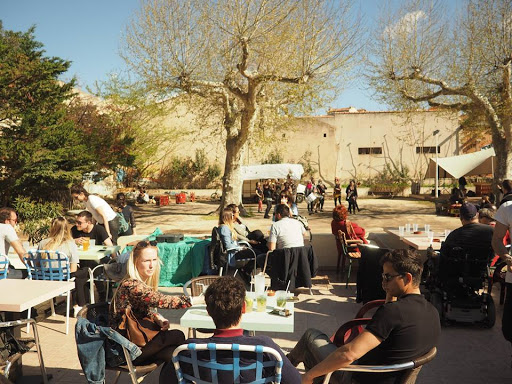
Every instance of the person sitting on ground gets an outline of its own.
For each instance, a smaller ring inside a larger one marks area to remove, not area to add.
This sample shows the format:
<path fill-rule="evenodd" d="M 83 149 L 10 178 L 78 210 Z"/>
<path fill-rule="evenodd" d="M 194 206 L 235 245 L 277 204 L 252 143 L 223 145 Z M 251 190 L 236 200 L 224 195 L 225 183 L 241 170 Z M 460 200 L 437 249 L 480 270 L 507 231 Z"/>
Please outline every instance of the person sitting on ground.
<path fill-rule="evenodd" d="M 302 380 L 302 384 L 311 384 L 316 378 L 356 362 L 360 365 L 383 365 L 401 363 L 415 359 L 425 354 L 437 345 L 441 331 L 439 315 L 435 307 L 424 299 L 420 292 L 419 286 L 423 267 L 418 254 L 414 250 L 396 249 L 384 255 L 381 262 L 383 266 L 382 285 L 386 293 L 386 303 L 378 308 L 365 330 L 352 341 L 338 348 L 332 343 L 327 335 L 316 329 L 308 329 L 291 352 L 287 355 L 293 365 L 303 362 L 307 371 Z M 403 371 L 384 373 L 366 373 L 354 372 L 351 376 L 358 383 L 395 383 L 400 381 Z M 337 371 L 332 375 L 330 383 L 341 383 L 350 382 L 350 373 Z"/>
<path fill-rule="evenodd" d="M 88 290 L 85 289 L 89 278 L 88 268 L 79 268 L 80 261 L 77 247 L 71 236 L 67 220 L 62 217 L 58 217 L 53 220 L 50 228 L 49 237 L 41 241 L 38 246 L 38 250 L 45 250 L 58 251 L 63 253 L 69 258 L 71 278 L 75 278 L 75 288 L 73 297 L 74 301 L 73 309 L 75 318 L 77 314 L 87 302 L 86 299 Z"/>
<path fill-rule="evenodd" d="M 281 384 L 296 384 L 301 382 L 300 374 L 285 356 L 281 349 L 270 337 L 263 335 L 245 336 L 243 330 L 240 325 L 246 304 L 245 300 L 246 290 L 241 282 L 230 276 L 226 276 L 217 279 L 209 285 L 204 295 L 208 314 L 213 318 L 216 328 L 212 337 L 188 339 L 185 343 L 219 343 L 226 344 L 259 345 L 273 348 L 281 355 L 283 362 Z M 255 381 L 255 370 L 246 370 L 241 376 L 239 383 L 251 383 Z M 251 355 L 241 354 L 240 365 L 245 366 L 254 362 L 250 359 Z M 219 383 L 225 383 L 232 382 L 232 373 L 228 372 L 229 378 L 224 378 L 223 373 L 219 371 Z M 191 373 L 191 367 L 185 363 L 181 363 L 182 370 Z M 222 352 L 217 352 L 218 359 L 223 363 L 227 363 L 231 360 L 222 359 Z M 167 377 L 174 379 L 168 383 L 177 383 L 176 376 L 171 373 Z M 205 380 L 210 380 L 206 372 L 200 376 Z M 268 374 L 273 374 L 274 369 Z"/>
<path fill-rule="evenodd" d="M 290 217 L 290 210 L 287 204 L 280 204 L 276 207 L 275 216 L 277 221 L 272 224 L 268 241 L 268 246 L 269 250 L 280 249 L 285 248 L 300 247 L 304 246 L 304 234 L 306 230 L 301 222 L 295 219 Z"/>
<path fill-rule="evenodd" d="M 23 262 L 23 258 L 26 252 L 17 234 L 15 229 L 17 222 L 17 215 L 15 209 L 5 207 L 0 209 L 0 255 L 8 255 L 10 247 L 12 245 L 21 261 Z M 12 279 L 13 278 L 21 279 L 26 277 L 23 273 L 16 270 L 11 266 L 9 266 L 9 273 L 8 277 Z"/>
<path fill-rule="evenodd" d="M 190 307 L 192 303 L 191 299 L 185 296 L 172 296 L 163 294 L 158 291 L 160 268 L 160 260 L 158 256 L 158 249 L 155 242 L 141 241 L 134 248 L 128 261 L 127 274 L 124 279 L 120 282 L 110 306 L 109 317 L 109 323 L 111 327 L 125 337 L 129 338 L 126 329 L 126 312 L 128 307 L 139 322 L 144 318 L 151 318 L 161 330 L 141 349 L 142 353 L 134 362 L 135 365 L 148 364 L 155 361 L 162 360 L 170 362 L 172 358 L 172 353 L 176 347 L 185 341 L 185 336 L 181 330 L 169 330 L 169 321 L 157 312 L 157 308 L 163 308 L 178 309 Z M 160 383 L 166 383 L 169 378 L 160 374 Z M 195 304 L 198 298 L 193 298 Z"/>
<path fill-rule="evenodd" d="M 123 236 L 136 235 L 136 223 L 135 221 L 132 207 L 127 204 L 125 194 L 123 193 L 118 193 L 116 199 L 117 211 L 122 214 L 129 226 L 128 230 L 125 231 L 119 234 L 119 236 Z"/>
<path fill-rule="evenodd" d="M 255 250 L 256 254 L 265 253 L 268 251 L 265 238 L 263 233 L 259 230 L 250 231 L 248 227 L 240 221 L 240 211 L 239 207 L 235 204 L 230 204 L 225 207 L 232 210 L 233 214 L 233 228 L 237 238 L 235 239 L 238 241 L 245 241 L 249 243 L 254 250 Z"/>
<path fill-rule="evenodd" d="M 99 225 L 93 224 L 93 217 L 91 213 L 87 211 L 83 211 L 78 214 L 76 219 L 75 224 L 71 229 L 71 233 L 74 240 L 77 245 L 82 244 L 85 238 L 89 238 L 91 242 L 91 245 L 100 245 L 111 246 L 113 245 L 112 241 L 109 237 L 104 227 Z"/>
<path fill-rule="evenodd" d="M 475 206 L 470 203 L 464 203 L 460 208 L 459 213 L 462 226 L 450 232 L 448 236 L 442 244 L 440 252 L 442 257 L 445 252 L 449 252 L 453 247 L 472 248 L 491 248 L 491 244 L 493 233 L 493 226 L 481 224 L 478 221 L 478 212 Z"/>
<path fill-rule="evenodd" d="M 332 234 L 337 237 L 338 235 L 338 231 L 340 230 L 345 233 L 347 240 L 353 239 L 352 240 L 358 239 L 362 240 L 364 244 L 368 244 L 366 237 L 365 229 L 361 227 L 355 223 L 347 220 L 348 212 L 346 208 L 342 205 L 339 205 L 334 208 L 332 213 L 333 219 L 331 223 Z M 349 222 L 350 226 L 346 227 Z M 353 233 L 349 228 L 353 229 Z"/>

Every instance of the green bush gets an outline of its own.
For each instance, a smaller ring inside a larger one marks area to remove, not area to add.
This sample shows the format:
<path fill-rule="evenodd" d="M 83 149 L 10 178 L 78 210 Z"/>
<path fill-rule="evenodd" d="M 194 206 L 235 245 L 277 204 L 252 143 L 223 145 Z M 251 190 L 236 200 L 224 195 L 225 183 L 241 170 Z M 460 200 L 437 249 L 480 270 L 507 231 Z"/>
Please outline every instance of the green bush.
<path fill-rule="evenodd" d="M 63 215 L 63 208 L 61 204 L 54 202 L 39 202 L 33 201 L 28 197 L 18 197 L 14 203 L 14 207 L 19 217 L 20 223 L 20 227 L 24 234 L 28 236 L 28 241 L 32 244 L 40 243 L 39 242 L 48 236 L 52 220 L 57 217 Z"/>

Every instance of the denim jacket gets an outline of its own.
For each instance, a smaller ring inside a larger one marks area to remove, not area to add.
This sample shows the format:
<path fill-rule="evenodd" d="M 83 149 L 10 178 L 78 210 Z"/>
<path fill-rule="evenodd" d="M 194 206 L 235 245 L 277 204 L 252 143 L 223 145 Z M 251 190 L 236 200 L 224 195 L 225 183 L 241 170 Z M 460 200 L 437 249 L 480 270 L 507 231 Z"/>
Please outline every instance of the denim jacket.
<path fill-rule="evenodd" d="M 110 327 L 97 325 L 82 317 L 78 317 L 75 330 L 75 336 L 80 363 L 85 376 L 89 384 L 103 384 L 105 376 L 105 364 L 112 366 L 117 366 L 125 363 L 124 355 L 122 347 L 126 347 L 132 359 L 133 360 L 142 354 L 140 348 L 121 335 Z"/>

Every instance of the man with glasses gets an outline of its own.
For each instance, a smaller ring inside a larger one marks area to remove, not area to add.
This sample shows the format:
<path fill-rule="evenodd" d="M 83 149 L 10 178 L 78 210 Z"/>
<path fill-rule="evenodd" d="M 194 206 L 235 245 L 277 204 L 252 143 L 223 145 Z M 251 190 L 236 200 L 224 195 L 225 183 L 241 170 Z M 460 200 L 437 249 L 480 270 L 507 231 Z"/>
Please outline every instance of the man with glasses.
<path fill-rule="evenodd" d="M 4 255 L 7 256 L 11 245 L 18 255 L 21 261 L 23 262 L 23 257 L 26 252 L 16 233 L 15 229 L 17 222 L 17 215 L 15 210 L 11 208 L 0 208 L 0 255 Z M 23 278 L 22 274 L 13 273 L 14 269 L 11 268 L 9 272 L 9 278 Z"/>
<path fill-rule="evenodd" d="M 72 236 L 75 240 L 76 245 L 81 244 L 85 238 L 90 238 L 93 244 L 99 245 L 112 246 L 113 244 L 111 239 L 103 226 L 93 224 L 93 218 L 91 213 L 87 211 L 83 211 L 78 214 L 76 219 L 75 224 L 71 229 Z"/>
<path fill-rule="evenodd" d="M 319 379 L 313 380 L 338 369 L 349 365 L 356 361 L 361 365 L 383 365 L 400 363 L 410 361 L 423 355 L 436 346 L 440 335 L 440 322 L 437 310 L 421 296 L 419 287 L 422 270 L 422 264 L 418 254 L 409 250 L 394 250 L 383 256 L 381 262 L 383 266 L 382 282 L 383 288 L 386 292 L 386 303 L 377 310 L 365 330 L 352 341 L 338 348 L 332 343 L 327 335 L 315 329 L 308 329 L 288 356 L 294 366 L 303 361 L 307 372 L 302 379 L 302 383 L 317 383 Z M 397 383 L 403 371 L 385 373 L 352 373 L 335 372 L 331 378 L 331 383 L 349 383 L 352 378 L 359 383 Z"/>

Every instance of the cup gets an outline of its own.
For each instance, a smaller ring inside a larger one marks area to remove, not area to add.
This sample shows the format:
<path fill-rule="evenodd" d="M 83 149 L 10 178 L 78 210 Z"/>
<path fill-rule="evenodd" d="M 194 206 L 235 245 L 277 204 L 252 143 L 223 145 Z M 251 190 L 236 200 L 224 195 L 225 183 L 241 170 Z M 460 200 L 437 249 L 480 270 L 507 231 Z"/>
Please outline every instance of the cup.
<path fill-rule="evenodd" d="M 427 236 L 430 244 L 431 243 L 433 242 L 434 233 L 433 231 L 429 231 L 427 234 Z"/>
<path fill-rule="evenodd" d="M 265 275 L 261 273 L 254 276 L 255 286 L 255 293 L 259 295 L 264 294 L 265 288 Z"/>
<path fill-rule="evenodd" d="M 403 236 L 404 235 L 405 227 L 403 226 L 399 226 L 398 228 L 399 232 L 399 236 Z"/>
<path fill-rule="evenodd" d="M 406 225 L 405 223 L 405 231 L 408 233 L 412 232 L 411 231 L 411 224 L 407 223 Z"/>
<path fill-rule="evenodd" d="M 419 225 L 417 224 L 413 224 L 413 231 L 416 232 L 418 231 Z"/>
<path fill-rule="evenodd" d="M 257 302 L 257 312 L 265 312 L 266 308 L 267 298 L 265 294 L 261 294 L 263 295 L 258 295 L 256 300 Z"/>
<path fill-rule="evenodd" d="M 88 237 L 84 237 L 86 238 L 83 238 L 82 243 L 83 251 L 85 251 L 89 250 L 90 244 L 90 239 Z"/>
<path fill-rule="evenodd" d="M 245 303 L 245 313 L 248 313 L 252 312 L 254 303 L 254 299 L 252 293 L 253 292 L 248 292 L 247 294 L 246 292 Z"/>
<path fill-rule="evenodd" d="M 445 238 L 449 236 L 447 235 L 449 235 L 451 231 L 446 229 L 445 228 L 444 233 Z"/>
<path fill-rule="evenodd" d="M 425 232 L 429 232 L 430 230 L 430 225 L 429 224 L 425 224 Z"/>
<path fill-rule="evenodd" d="M 276 299 L 276 307 L 280 308 L 284 308 L 286 304 L 287 300 L 287 292 L 282 290 L 278 290 L 275 295 Z"/>

